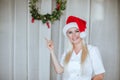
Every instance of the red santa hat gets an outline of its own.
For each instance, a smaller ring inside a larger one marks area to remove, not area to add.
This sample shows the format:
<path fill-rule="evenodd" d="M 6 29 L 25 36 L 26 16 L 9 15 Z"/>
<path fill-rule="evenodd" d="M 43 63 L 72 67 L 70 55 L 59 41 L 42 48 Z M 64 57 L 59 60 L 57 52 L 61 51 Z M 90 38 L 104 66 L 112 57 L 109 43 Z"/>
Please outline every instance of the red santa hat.
<path fill-rule="evenodd" d="M 67 30 L 74 27 L 78 28 L 80 32 L 80 36 L 81 38 L 85 38 L 87 35 L 86 34 L 86 30 L 85 32 L 86 28 L 86 21 L 77 17 L 73 16 L 69 16 L 67 20 L 66 19 L 66 24 L 63 29 L 63 33 L 66 37 L 67 35 L 66 34 Z"/>

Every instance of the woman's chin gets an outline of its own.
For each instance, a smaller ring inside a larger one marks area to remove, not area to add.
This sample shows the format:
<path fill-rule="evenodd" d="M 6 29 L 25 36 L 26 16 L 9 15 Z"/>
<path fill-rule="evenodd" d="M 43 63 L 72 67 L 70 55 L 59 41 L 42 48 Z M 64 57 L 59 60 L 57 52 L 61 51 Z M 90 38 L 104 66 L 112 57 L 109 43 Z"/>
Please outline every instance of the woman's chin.
<path fill-rule="evenodd" d="M 81 42 L 81 40 L 79 39 L 75 40 L 72 40 L 73 45 L 74 44 L 77 44 Z"/>
<path fill-rule="evenodd" d="M 73 44 L 76 44 L 80 42 L 77 40 L 72 41 Z"/>

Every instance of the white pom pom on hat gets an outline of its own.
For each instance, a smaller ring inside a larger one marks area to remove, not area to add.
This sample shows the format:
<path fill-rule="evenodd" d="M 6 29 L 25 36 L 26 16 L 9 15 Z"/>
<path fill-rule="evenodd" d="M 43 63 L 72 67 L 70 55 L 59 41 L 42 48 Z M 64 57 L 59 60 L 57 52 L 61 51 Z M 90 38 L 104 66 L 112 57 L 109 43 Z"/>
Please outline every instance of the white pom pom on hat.
<path fill-rule="evenodd" d="M 86 29 L 86 21 L 77 17 L 73 16 L 69 16 L 67 20 L 66 19 L 66 24 L 63 29 L 63 33 L 65 37 L 67 37 L 67 33 L 66 35 L 67 30 L 74 27 L 78 28 L 80 32 L 80 36 L 81 38 L 85 38 L 87 36 Z"/>

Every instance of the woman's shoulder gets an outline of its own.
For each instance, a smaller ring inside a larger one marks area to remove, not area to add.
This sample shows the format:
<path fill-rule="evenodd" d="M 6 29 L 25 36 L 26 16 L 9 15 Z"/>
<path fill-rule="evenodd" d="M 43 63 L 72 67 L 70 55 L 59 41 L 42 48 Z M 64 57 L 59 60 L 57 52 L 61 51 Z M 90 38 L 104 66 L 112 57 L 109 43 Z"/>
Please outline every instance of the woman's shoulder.
<path fill-rule="evenodd" d="M 88 44 L 87 47 L 90 51 L 91 50 L 99 47 L 96 47 L 98 46 Z"/>
<path fill-rule="evenodd" d="M 88 50 L 90 54 L 94 54 L 93 53 L 99 52 L 99 50 L 97 46 L 91 45 L 87 45 Z"/>

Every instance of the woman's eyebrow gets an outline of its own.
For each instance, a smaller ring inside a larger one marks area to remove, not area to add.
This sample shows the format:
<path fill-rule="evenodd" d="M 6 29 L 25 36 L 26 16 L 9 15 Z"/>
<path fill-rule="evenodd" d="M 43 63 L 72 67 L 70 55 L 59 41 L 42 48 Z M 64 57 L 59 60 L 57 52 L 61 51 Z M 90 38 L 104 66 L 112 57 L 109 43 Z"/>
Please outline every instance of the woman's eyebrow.
<path fill-rule="evenodd" d="M 77 28 L 76 30 L 78 30 Z"/>

